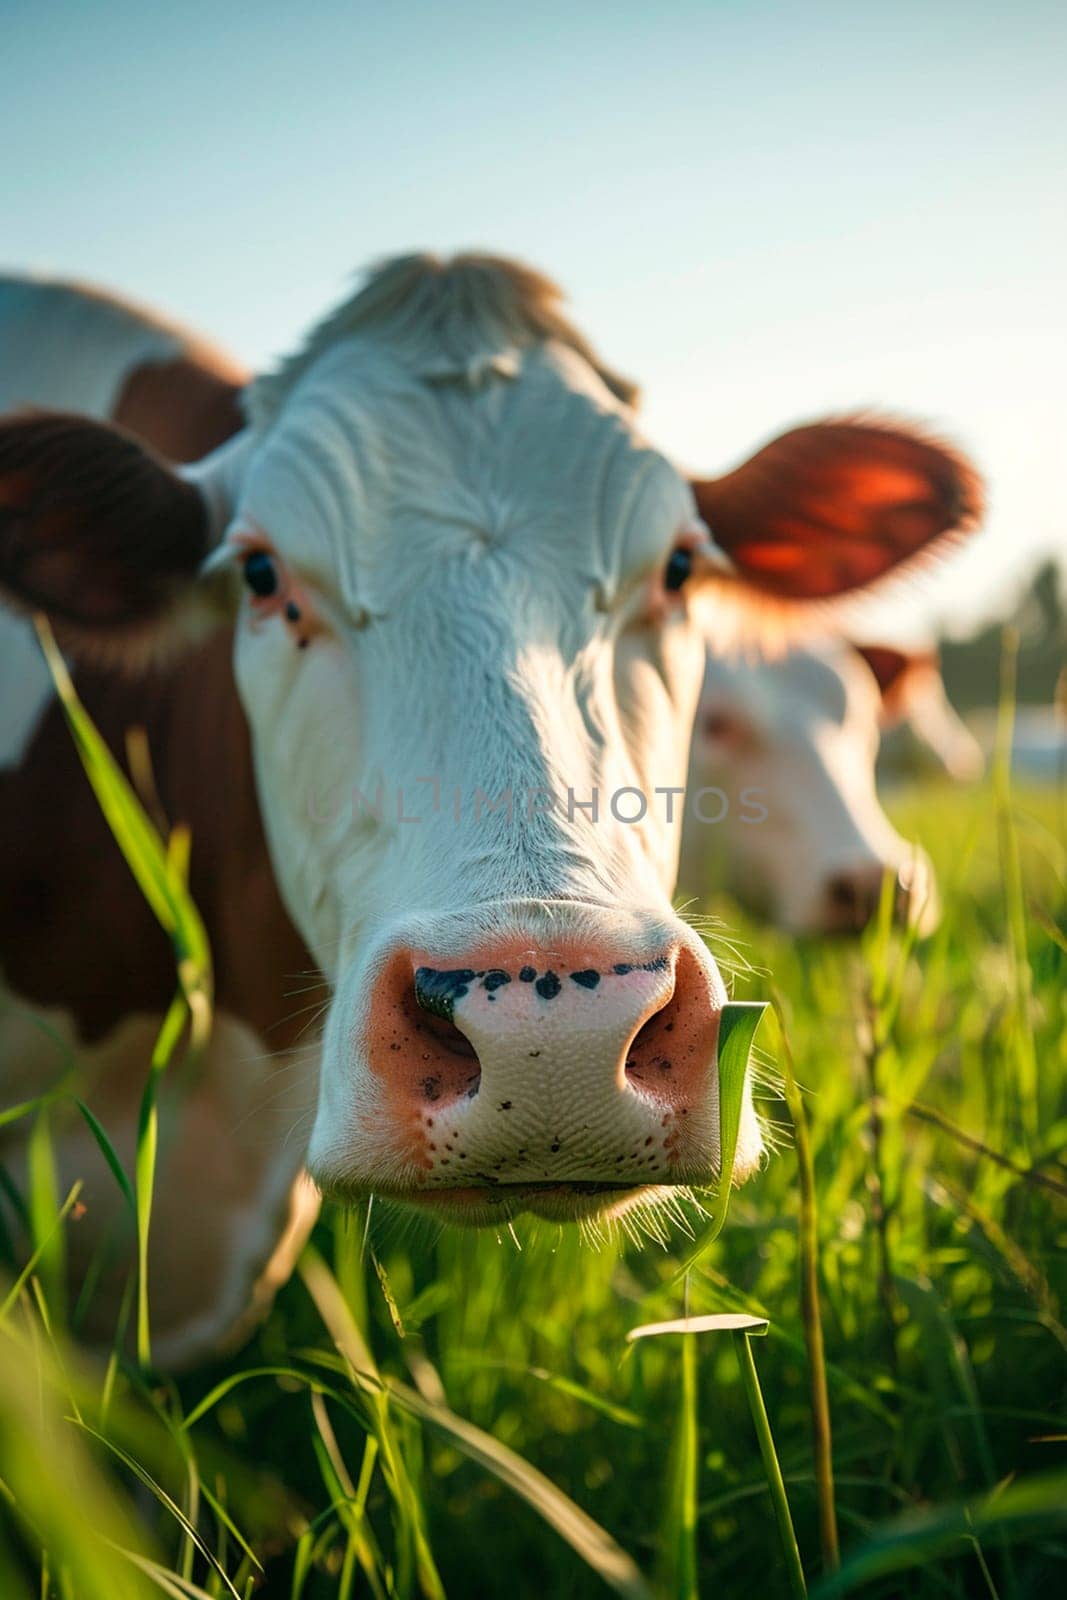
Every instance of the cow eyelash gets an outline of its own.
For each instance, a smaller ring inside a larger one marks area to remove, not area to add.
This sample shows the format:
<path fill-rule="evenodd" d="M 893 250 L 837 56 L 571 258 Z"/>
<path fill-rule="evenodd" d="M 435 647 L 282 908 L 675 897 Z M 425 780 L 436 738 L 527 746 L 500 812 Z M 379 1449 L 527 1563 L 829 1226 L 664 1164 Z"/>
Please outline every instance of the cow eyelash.
<path fill-rule="evenodd" d="M 659 568 L 654 581 L 654 614 L 662 619 L 673 612 L 684 607 L 691 591 L 703 580 L 730 570 L 730 563 L 716 545 L 704 524 L 693 524 L 682 527 L 672 548 Z"/>
<path fill-rule="evenodd" d="M 209 572 L 226 564 L 239 564 L 243 583 L 248 592 L 249 603 L 254 623 L 278 616 L 282 617 L 293 635 L 299 649 L 306 649 L 318 628 L 314 617 L 303 602 L 298 584 L 280 559 L 268 545 L 252 542 L 246 537 L 222 547 L 209 558 L 202 570 Z"/>
<path fill-rule="evenodd" d="M 679 544 L 672 551 L 663 570 L 663 579 L 664 587 L 668 593 L 680 593 L 693 572 L 696 559 L 693 548 L 685 544 Z"/>
<path fill-rule="evenodd" d="M 663 571 L 664 586 L 668 592 L 678 593 L 692 580 L 732 576 L 736 572 L 733 563 L 716 542 L 713 532 L 701 520 L 682 528 Z"/>
<path fill-rule="evenodd" d="M 249 553 L 244 559 L 243 574 L 245 583 L 253 595 L 253 604 L 274 608 L 280 596 L 281 581 L 274 558 L 267 550 L 257 549 Z M 297 624 L 303 619 L 302 607 L 290 595 L 282 605 L 282 613 L 288 623 Z"/>
<path fill-rule="evenodd" d="M 705 737 L 716 740 L 723 740 L 739 732 L 738 724 L 727 714 L 720 711 L 709 711 L 701 718 L 701 730 Z"/>
<path fill-rule="evenodd" d="M 270 549 L 261 545 L 244 549 L 239 556 L 241 574 L 253 616 L 260 619 L 282 615 L 290 622 L 299 622 L 301 615 L 300 608 L 293 599 L 291 577 L 287 570 Z"/>
<path fill-rule="evenodd" d="M 272 555 L 266 549 L 258 548 L 252 550 L 245 555 L 242 566 L 244 581 L 246 585 L 257 599 L 264 600 L 269 599 L 277 593 L 280 581 L 276 563 Z"/>

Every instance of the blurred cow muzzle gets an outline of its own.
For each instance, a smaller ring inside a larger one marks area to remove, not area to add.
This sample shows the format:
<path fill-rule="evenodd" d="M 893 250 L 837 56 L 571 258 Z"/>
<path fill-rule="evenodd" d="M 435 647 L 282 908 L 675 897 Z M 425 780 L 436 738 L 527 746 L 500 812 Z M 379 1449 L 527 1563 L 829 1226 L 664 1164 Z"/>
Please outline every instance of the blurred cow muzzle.
<path fill-rule="evenodd" d="M 812 927 L 806 930 L 823 934 L 855 934 L 868 926 L 878 914 L 887 875 L 891 876 L 892 907 L 894 920 L 903 925 L 914 925 L 919 933 L 925 935 L 933 931 L 940 918 L 940 907 L 932 865 L 924 852 L 915 848 L 907 860 L 895 865 L 875 859 L 849 864 L 831 872 L 826 878 Z"/>

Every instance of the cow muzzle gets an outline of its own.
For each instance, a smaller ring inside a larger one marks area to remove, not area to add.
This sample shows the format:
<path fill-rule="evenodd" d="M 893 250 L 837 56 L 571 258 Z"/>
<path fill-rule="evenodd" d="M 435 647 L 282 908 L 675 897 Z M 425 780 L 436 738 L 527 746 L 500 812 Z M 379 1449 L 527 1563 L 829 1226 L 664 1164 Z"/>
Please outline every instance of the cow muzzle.
<path fill-rule="evenodd" d="M 354 1047 L 356 1084 L 342 1142 L 319 1119 L 311 1145 L 312 1172 L 327 1191 L 343 1197 L 361 1189 L 419 1203 L 450 1219 L 473 1224 L 497 1222 L 521 1210 L 569 1219 L 611 1210 L 647 1187 L 708 1182 L 718 1170 L 719 1126 L 716 1051 L 724 988 L 714 964 L 695 934 L 670 918 L 627 918 L 622 934 L 614 913 L 538 906 L 537 931 L 521 927 L 520 907 L 507 918 L 512 931 L 457 948 L 454 935 L 391 940 L 376 958 L 366 1010 L 348 1034 Z M 758 1127 L 747 1098 L 735 1173 L 752 1168 L 761 1150 Z"/>
<path fill-rule="evenodd" d="M 829 873 L 818 905 L 812 931 L 825 934 L 857 934 L 876 918 L 881 901 L 886 873 L 891 875 L 892 912 L 896 922 L 914 927 L 918 934 L 925 937 L 935 930 L 940 920 L 940 903 L 933 867 L 925 852 L 914 847 L 905 859 L 893 863 L 874 858 L 857 863 L 849 863 Z"/>

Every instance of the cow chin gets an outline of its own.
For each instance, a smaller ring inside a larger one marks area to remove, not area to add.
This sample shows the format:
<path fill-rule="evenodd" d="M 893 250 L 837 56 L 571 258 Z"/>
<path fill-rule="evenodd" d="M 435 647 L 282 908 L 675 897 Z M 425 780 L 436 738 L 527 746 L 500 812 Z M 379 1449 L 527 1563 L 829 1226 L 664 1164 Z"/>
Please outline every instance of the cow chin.
<path fill-rule="evenodd" d="M 445 1190 L 377 1191 L 376 1196 L 429 1219 L 461 1228 L 488 1229 L 504 1227 L 520 1217 L 530 1216 L 558 1224 L 610 1223 L 632 1209 L 652 1207 L 678 1192 L 673 1187 L 660 1185 L 619 1185 L 595 1182 L 547 1183 L 503 1184 L 493 1187 L 467 1187 Z M 351 1195 L 338 1195 L 334 1198 L 351 1200 Z"/>

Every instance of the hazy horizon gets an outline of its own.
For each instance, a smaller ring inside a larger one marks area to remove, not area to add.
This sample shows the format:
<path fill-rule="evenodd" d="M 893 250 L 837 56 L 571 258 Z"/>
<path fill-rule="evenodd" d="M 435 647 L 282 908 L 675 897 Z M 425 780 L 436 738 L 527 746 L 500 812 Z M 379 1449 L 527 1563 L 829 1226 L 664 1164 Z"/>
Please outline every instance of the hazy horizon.
<path fill-rule="evenodd" d="M 679 4 L 657 19 L 637 4 L 547 5 L 512 15 L 482 4 L 401 4 L 386 12 L 324 0 L 305 19 L 277 4 L 190 5 L 159 15 L 119 0 L 99 7 L 12 5 L 6 16 L 0 124 L 10 156 L 0 177 L 1 264 L 77 275 L 123 290 L 191 323 L 258 368 L 292 347 L 374 258 L 416 248 L 482 247 L 532 260 L 568 290 L 576 318 L 612 363 L 642 382 L 644 430 L 682 464 L 708 473 L 727 467 L 784 426 L 821 414 L 866 407 L 917 417 L 970 452 L 991 482 L 987 532 L 950 562 L 862 613 L 868 632 L 906 641 L 943 618 L 962 626 L 1000 610 L 1044 554 L 1067 548 L 1059 483 L 1067 338 L 1060 309 L 1067 258 L 1062 197 L 1067 11 L 1049 4 L 898 6 L 884 16 L 847 6 Z"/>

